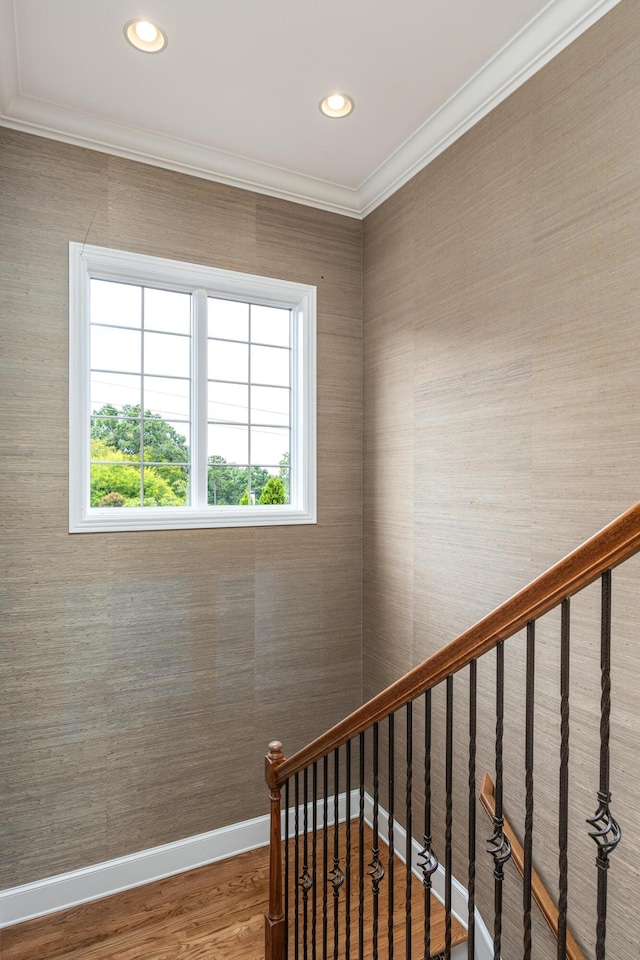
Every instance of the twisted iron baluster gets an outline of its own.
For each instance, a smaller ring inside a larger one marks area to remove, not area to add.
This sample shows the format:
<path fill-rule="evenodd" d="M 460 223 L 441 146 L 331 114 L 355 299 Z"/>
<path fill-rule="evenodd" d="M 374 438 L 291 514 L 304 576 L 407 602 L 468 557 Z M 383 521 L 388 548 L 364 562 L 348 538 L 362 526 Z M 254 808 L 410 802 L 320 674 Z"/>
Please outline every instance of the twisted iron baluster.
<path fill-rule="evenodd" d="M 413 722 L 412 703 L 408 702 L 406 706 L 406 852 L 406 885 L 405 918 L 405 934 L 406 960 L 411 960 L 412 954 L 412 925 L 411 906 L 412 884 L 412 768 L 413 742 Z"/>
<path fill-rule="evenodd" d="M 328 864 L 328 793 L 329 789 L 328 778 L 328 755 L 323 757 L 323 873 L 322 922 L 322 960 L 327 960 L 328 928 L 328 913 L 327 896 L 329 871 Z"/>
<path fill-rule="evenodd" d="M 451 952 L 452 927 L 451 922 L 452 894 L 452 839 L 453 817 L 453 684 L 453 676 L 448 676 L 446 682 L 446 769 L 445 773 L 446 785 L 445 853 L 445 960 L 450 960 Z"/>
<path fill-rule="evenodd" d="M 284 905 L 285 927 L 286 931 L 284 941 L 284 960 L 288 960 L 289 944 L 288 945 L 289 913 L 289 819 L 290 789 L 288 778 L 285 784 L 285 816 L 284 827 L 285 835 L 284 864 Z"/>
<path fill-rule="evenodd" d="M 346 872 L 345 895 L 345 960 L 350 960 L 351 942 L 351 827 L 351 750 L 352 744 L 350 739 L 346 745 L 346 810 L 345 814 L 346 824 L 346 851 L 345 858 Z"/>
<path fill-rule="evenodd" d="M 308 895 L 313 883 L 308 867 L 308 768 L 305 767 L 303 773 L 303 862 L 302 871 L 298 882 L 302 891 L 303 903 L 303 950 L 304 960 L 308 960 Z"/>
<path fill-rule="evenodd" d="M 609 868 L 609 855 L 617 846 L 621 838 L 621 828 L 613 817 L 610 809 L 611 797 L 609 777 L 610 771 L 610 753 L 609 748 L 610 728 L 611 690 L 610 668 L 611 664 L 611 569 L 602 574 L 601 639 L 601 664 L 600 783 L 597 796 L 599 803 L 595 816 L 586 820 L 594 829 L 588 834 L 596 842 L 597 850 L 596 864 L 598 869 L 596 960 L 605 960 L 607 897 L 607 872 Z"/>
<path fill-rule="evenodd" d="M 568 818 L 569 806 L 568 802 L 569 782 L 569 717 L 570 643 L 570 601 L 567 597 L 562 603 L 561 614 L 561 675 L 560 679 L 561 705 L 561 737 L 559 791 L 559 864 L 558 945 L 557 956 L 558 960 L 566 960 L 568 896 Z"/>
<path fill-rule="evenodd" d="M 504 718 L 504 645 L 502 641 L 497 645 L 496 692 L 496 742 L 495 753 L 496 771 L 494 825 L 494 833 L 488 841 L 489 846 L 488 851 L 494 859 L 494 895 L 495 907 L 494 930 L 494 960 L 501 960 L 502 914 L 502 889 L 504 865 L 511 856 L 511 846 L 504 832 L 503 807 L 503 740 Z"/>
<path fill-rule="evenodd" d="M 296 773 L 294 779 L 294 800 L 295 804 L 294 817 L 295 847 L 294 845 L 294 868 L 295 882 L 294 905 L 295 910 L 294 919 L 294 954 L 295 960 L 299 960 L 299 885 L 298 881 L 299 873 L 299 774 Z"/>
<path fill-rule="evenodd" d="M 364 818 L 365 800 L 364 796 L 365 764 L 365 735 L 364 731 L 359 734 L 359 955 L 359 960 L 364 960 L 364 842 Z"/>
<path fill-rule="evenodd" d="M 532 939 L 531 924 L 532 890 L 533 825 L 534 804 L 533 783 L 534 751 L 534 707 L 535 685 L 535 621 L 530 621 L 527 625 L 526 682 L 525 756 L 526 804 L 525 819 L 523 909 L 524 933 L 524 960 L 531 960 Z"/>
<path fill-rule="evenodd" d="M 389 872 L 388 893 L 388 960 L 394 960 L 394 863 L 395 853 L 394 820 L 395 783 L 394 776 L 395 761 L 394 754 L 395 750 L 394 731 L 394 713 L 388 716 L 388 763 L 389 767 L 388 790 L 388 837 L 389 841 L 388 848 L 388 868 Z"/>
<path fill-rule="evenodd" d="M 425 746 L 424 783 L 425 801 L 423 847 L 418 856 L 418 865 L 423 875 L 424 893 L 424 960 L 430 960 L 431 889 L 432 885 L 432 877 L 438 867 L 438 861 L 432 849 L 431 824 L 431 754 L 432 732 L 431 699 L 431 690 L 427 690 L 424 696 L 425 708 Z"/>
<path fill-rule="evenodd" d="M 313 889 L 312 912 L 312 960 L 316 960 L 317 954 L 317 945 L 316 941 L 317 937 L 317 815 L 318 793 L 318 766 L 317 761 L 313 763 L 312 791 L 313 795 L 312 820 L 313 826 L 312 855 L 312 883 Z"/>
<path fill-rule="evenodd" d="M 468 838 L 468 927 L 467 950 L 468 960 L 475 960 L 475 888 L 476 866 L 476 761 L 477 739 L 477 661 L 473 660 L 470 665 L 469 684 L 469 770 L 468 778 L 469 798 L 468 817 L 469 821 Z"/>
<path fill-rule="evenodd" d="M 329 875 L 329 880 L 333 888 L 334 960 L 338 960 L 339 946 L 339 892 L 346 878 L 340 864 L 339 851 L 339 748 L 335 748 L 334 753 L 334 845 L 333 868 Z"/>
<path fill-rule="evenodd" d="M 372 860 L 369 864 L 371 869 L 367 871 L 372 881 L 373 901 L 372 960 L 378 960 L 379 894 L 379 888 L 385 872 L 379 858 L 379 827 L 378 823 L 379 809 L 379 772 L 378 768 L 379 750 L 379 728 L 378 723 L 374 723 L 373 728 L 373 835 Z"/>

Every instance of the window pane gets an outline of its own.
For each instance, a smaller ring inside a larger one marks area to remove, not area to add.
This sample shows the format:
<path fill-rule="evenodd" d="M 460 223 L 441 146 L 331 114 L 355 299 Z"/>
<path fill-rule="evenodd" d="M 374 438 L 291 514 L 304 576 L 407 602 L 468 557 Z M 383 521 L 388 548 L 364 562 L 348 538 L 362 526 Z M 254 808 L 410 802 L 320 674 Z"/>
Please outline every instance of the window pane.
<path fill-rule="evenodd" d="M 191 294 L 144 288 L 144 323 L 145 329 L 153 329 L 189 335 L 191 331 Z"/>
<path fill-rule="evenodd" d="M 189 484 L 188 467 L 144 467 L 143 507 L 183 507 L 187 505 Z"/>
<path fill-rule="evenodd" d="M 290 389 L 251 386 L 251 417 L 252 423 L 257 423 L 288 426 L 290 418 L 289 406 L 290 402 Z"/>
<path fill-rule="evenodd" d="M 150 466 L 144 468 L 144 506 L 187 506 L 189 501 L 189 468 L 185 466 Z"/>
<path fill-rule="evenodd" d="M 117 282 L 92 279 L 90 283 L 90 314 L 92 323 L 107 324 L 140 328 L 141 324 L 141 287 Z"/>
<path fill-rule="evenodd" d="M 128 507 L 141 505 L 141 477 L 139 464 L 113 464 L 91 464 L 91 507 Z"/>
<path fill-rule="evenodd" d="M 214 380 L 226 380 L 240 382 L 248 382 L 248 345 L 224 342 L 219 340 L 208 340 L 208 378 Z"/>
<path fill-rule="evenodd" d="M 215 506 L 220 505 L 238 505 L 247 493 L 247 467 L 227 466 L 209 467 L 208 474 L 208 503 Z"/>
<path fill-rule="evenodd" d="M 138 460 L 140 453 L 140 421 L 136 419 L 117 419 L 113 418 L 101 419 L 93 418 L 91 422 L 91 460 L 116 461 Z"/>
<path fill-rule="evenodd" d="M 285 495 L 285 503 L 289 504 L 291 502 L 290 489 L 290 469 L 287 467 L 281 467 L 278 475 L 282 481 L 284 487 Z"/>
<path fill-rule="evenodd" d="M 210 382 L 208 386 L 208 418 L 212 420 L 223 420 L 248 423 L 248 387 L 244 385 Z"/>
<path fill-rule="evenodd" d="M 286 309 L 274 308 L 262 306 L 252 305 L 251 310 L 251 341 L 255 343 L 261 343 L 277 345 L 288 347 L 290 343 L 290 311 Z"/>
<path fill-rule="evenodd" d="M 248 341 L 249 304 L 208 297 L 208 336 L 227 339 Z"/>
<path fill-rule="evenodd" d="M 103 412 L 108 413 L 122 413 L 125 407 L 139 406 L 141 397 L 140 382 L 140 375 L 131 375 L 94 372 L 91 375 L 91 412 L 96 413 L 106 407 L 112 408 Z"/>
<path fill-rule="evenodd" d="M 268 469 L 264 467 L 252 467 L 252 491 L 255 496 L 255 503 L 262 505 L 273 505 L 289 503 L 289 480 L 288 469 L 284 468 L 275 473 L 273 467 Z"/>
<path fill-rule="evenodd" d="M 144 372 L 173 377 L 190 377 L 190 337 L 175 336 L 151 333 L 144 333 Z"/>
<path fill-rule="evenodd" d="M 144 377 L 144 403 L 145 413 L 151 412 L 165 419 L 177 418 L 190 419 L 190 381 L 188 380 L 153 377 Z"/>
<path fill-rule="evenodd" d="M 138 331 L 92 326 L 91 331 L 91 369 L 100 369 L 121 372 L 141 373 L 141 335 Z"/>
<path fill-rule="evenodd" d="M 144 419 L 144 462 L 175 462 L 188 463 L 190 459 L 189 452 L 189 425 L 184 423 L 170 423 L 160 419 Z"/>
<path fill-rule="evenodd" d="M 248 428 L 241 426 L 234 426 L 215 424 L 208 424 L 208 457 L 222 457 L 226 463 L 244 465 L 248 464 Z"/>
<path fill-rule="evenodd" d="M 289 429 L 257 427 L 251 429 L 251 462 L 269 465 L 277 465 L 289 454 Z"/>
<path fill-rule="evenodd" d="M 289 373 L 290 351 L 285 349 L 257 346 L 251 346 L 251 383 L 289 386 Z"/>

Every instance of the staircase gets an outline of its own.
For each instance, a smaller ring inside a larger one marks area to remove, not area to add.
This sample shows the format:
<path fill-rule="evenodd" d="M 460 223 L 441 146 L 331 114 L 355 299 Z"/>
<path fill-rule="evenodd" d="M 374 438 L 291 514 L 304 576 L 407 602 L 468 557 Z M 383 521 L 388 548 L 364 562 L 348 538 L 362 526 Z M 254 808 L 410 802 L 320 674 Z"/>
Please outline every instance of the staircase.
<path fill-rule="evenodd" d="M 269 907 L 265 925 L 265 960 L 342 960 L 486 958 L 501 959 L 505 914 L 505 875 L 514 860 L 521 869 L 519 896 L 520 953 L 524 960 L 543 960 L 533 945 L 534 907 L 539 907 L 557 941 L 552 954 L 560 960 L 606 960 L 609 868 L 622 835 L 613 810 L 610 776 L 611 685 L 613 570 L 640 550 L 640 508 L 638 504 L 464 633 L 293 756 L 285 759 L 280 742 L 271 742 L 265 765 L 271 812 Z M 591 584 L 599 584 L 598 644 L 600 649 L 599 776 L 593 787 L 593 811 L 584 827 L 594 842 L 596 886 L 593 935 L 583 951 L 570 931 L 569 876 L 579 892 L 584 878 L 570 871 L 570 670 L 581 649 L 572 647 L 571 602 Z M 556 609 L 558 629 L 554 644 L 559 666 L 557 702 L 546 707 L 557 712 L 558 748 L 554 756 L 541 758 L 556 770 L 556 809 L 548 816 L 556 825 L 557 905 L 535 868 L 539 838 L 535 821 L 536 675 L 537 632 L 541 619 Z M 522 742 L 505 742 L 505 689 L 517 685 L 523 713 Z M 504 772 L 505 748 L 521 752 L 525 802 L 512 803 Z M 492 757 L 494 782 L 478 769 L 478 756 L 487 752 L 480 740 L 479 711 L 489 708 L 493 715 Z M 491 704 L 478 701 L 479 670 L 494 675 Z M 519 644 L 523 653 L 523 674 L 509 675 L 506 653 Z M 467 785 L 463 811 L 458 796 L 454 819 L 454 784 L 463 772 Z M 492 886 L 491 915 L 479 916 L 476 900 Z M 485 844 L 485 823 L 479 823 L 479 792 L 491 818 L 489 843 Z M 443 736 L 438 735 L 434 723 L 435 698 L 446 719 Z M 489 882 L 478 887 L 482 856 L 493 865 Z M 434 766 L 443 771 L 444 797 L 432 787 Z M 461 850 L 464 854 L 464 874 L 460 876 Z M 508 806 L 511 825 L 504 818 Z"/>

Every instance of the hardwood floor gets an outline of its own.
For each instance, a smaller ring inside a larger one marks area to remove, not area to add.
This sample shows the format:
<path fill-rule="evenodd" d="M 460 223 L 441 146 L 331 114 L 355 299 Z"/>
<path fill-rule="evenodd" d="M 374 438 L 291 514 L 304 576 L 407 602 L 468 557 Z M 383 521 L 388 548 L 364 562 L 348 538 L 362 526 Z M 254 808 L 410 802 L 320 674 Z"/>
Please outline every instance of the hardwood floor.
<path fill-rule="evenodd" d="M 268 848 L 261 848 L 208 866 L 0 931 L 0 957 L 4 960 L 264 960 L 264 912 L 267 899 L 268 869 Z M 397 956 L 404 958 L 405 874 L 402 862 L 395 860 L 394 944 Z M 351 957 L 358 957 L 358 884 L 356 875 L 358 858 L 357 831 L 352 830 Z M 415 877 L 413 881 L 413 958 L 424 957 L 422 923 L 423 887 Z M 432 958 L 444 949 L 444 913 L 441 905 L 432 899 Z M 372 957 L 373 916 L 370 878 L 366 877 L 364 940 L 364 957 Z M 380 884 L 379 939 L 381 957 L 387 954 L 387 907 L 388 883 Z M 345 897 L 343 885 L 339 902 L 339 957 L 345 957 L 344 930 Z M 328 889 L 328 956 L 333 958 L 333 894 Z M 321 894 L 318 890 L 316 940 L 322 957 Z M 464 941 L 466 931 L 453 920 L 452 944 Z M 312 894 L 307 905 L 309 938 L 312 930 Z M 388 852 L 383 845 L 380 856 L 388 875 Z M 294 923 L 292 919 L 289 956 L 293 958 Z M 329 830 L 327 840 L 330 860 L 333 852 L 333 838 Z M 294 886 L 290 886 L 290 912 L 294 913 Z M 322 835 L 318 836 L 318 866 L 322 857 Z M 367 831 L 367 862 L 370 858 L 371 834 Z M 303 908 L 300 902 L 299 934 L 303 929 Z M 344 866 L 344 840 L 341 835 L 341 857 Z M 293 873 L 294 850 L 291 844 L 290 861 Z"/>

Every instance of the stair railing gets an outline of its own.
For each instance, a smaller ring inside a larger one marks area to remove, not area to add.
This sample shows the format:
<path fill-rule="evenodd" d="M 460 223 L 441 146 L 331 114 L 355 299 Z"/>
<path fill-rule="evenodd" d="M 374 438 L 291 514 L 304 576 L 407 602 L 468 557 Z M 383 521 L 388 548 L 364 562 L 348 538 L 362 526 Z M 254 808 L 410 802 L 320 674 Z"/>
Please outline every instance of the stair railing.
<path fill-rule="evenodd" d="M 588 820 L 597 849 L 597 886 L 596 960 L 605 960 L 608 859 L 620 841 L 621 831 L 611 812 L 609 757 L 612 569 L 640 551 L 640 502 L 465 632 L 287 760 L 278 741 L 271 742 L 266 760 L 266 778 L 271 798 L 270 888 L 265 940 L 266 960 L 348 960 L 365 957 L 378 960 L 382 938 L 386 939 L 389 955 L 413 957 L 414 913 L 421 909 L 421 958 L 450 960 L 455 938 L 452 919 L 453 675 L 468 668 L 469 709 L 468 716 L 468 862 L 467 955 L 475 958 L 477 662 L 496 649 L 495 785 L 493 795 L 493 835 L 488 845 L 494 867 L 493 957 L 500 960 L 502 944 L 502 907 L 504 868 L 512 853 L 503 811 L 504 642 L 526 627 L 525 812 L 523 854 L 523 958 L 531 960 L 533 861 L 533 766 L 536 620 L 561 606 L 561 685 L 559 781 L 559 848 L 558 960 L 569 958 L 567 929 L 570 598 L 601 578 L 600 644 L 601 648 L 600 765 L 596 815 Z M 446 696 L 445 772 L 444 931 L 440 947 L 431 942 L 431 893 L 439 866 L 431 836 L 431 745 L 432 690 L 443 682 Z M 422 846 L 415 850 L 413 800 L 413 743 L 414 703 L 423 696 L 424 784 Z M 384 722 L 387 742 L 386 812 L 381 807 L 379 775 L 379 732 Z M 404 759 L 404 802 L 397 796 L 396 775 L 399 759 Z M 365 794 L 365 752 L 370 756 L 371 798 Z M 404 751 L 396 749 L 397 720 L 405 729 Z M 404 904 L 399 904 L 395 892 L 402 872 Z M 415 874 L 422 880 L 423 896 L 415 897 Z M 381 824 L 388 848 L 381 852 Z M 355 765 L 360 775 L 352 791 Z M 370 883 L 365 912 L 365 883 Z M 386 903 L 386 924 L 380 916 Z M 283 831 L 282 791 L 285 795 Z"/>

